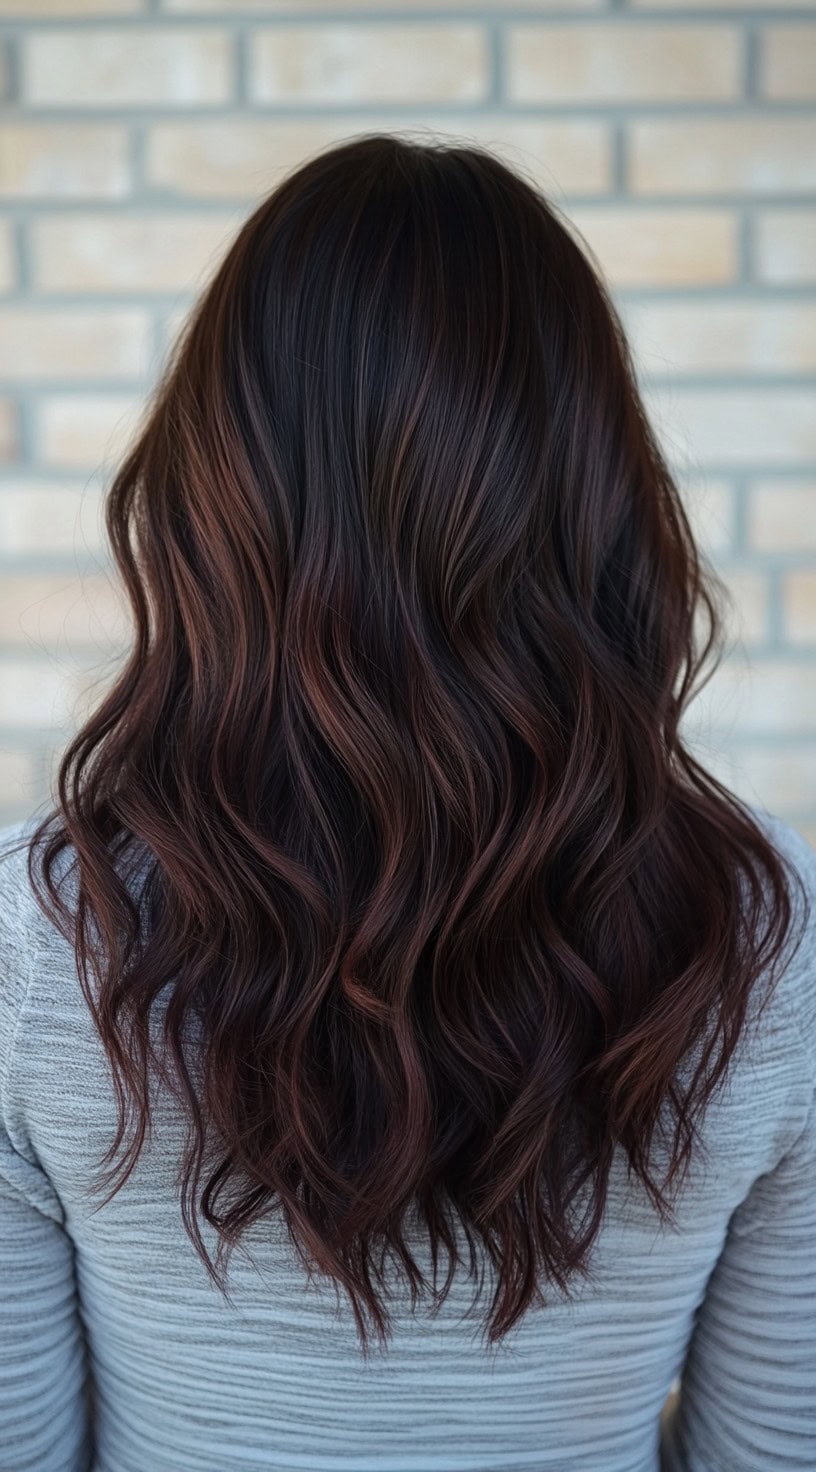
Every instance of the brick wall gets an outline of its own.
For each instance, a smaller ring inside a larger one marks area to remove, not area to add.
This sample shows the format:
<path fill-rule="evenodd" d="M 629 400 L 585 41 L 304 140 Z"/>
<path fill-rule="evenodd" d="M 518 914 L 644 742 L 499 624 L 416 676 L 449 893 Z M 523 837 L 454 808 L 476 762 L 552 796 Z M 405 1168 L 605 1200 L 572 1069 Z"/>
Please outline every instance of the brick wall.
<path fill-rule="evenodd" d="M 710 766 L 738 790 L 786 816 L 816 843 L 816 0 L 800 4 L 651 0 L 526 0 L 504 4 L 307 0 L 0 0 L 3 90 L 0 171 L 0 821 L 12 821 L 43 801 L 64 739 L 117 666 L 128 634 L 100 535 L 99 496 L 185 310 L 251 205 L 299 160 L 336 137 L 381 126 L 485 142 L 534 177 L 569 213 L 605 271 L 629 328 L 649 408 L 670 456 L 703 546 L 733 592 L 732 649 L 688 716 L 688 735 Z"/>

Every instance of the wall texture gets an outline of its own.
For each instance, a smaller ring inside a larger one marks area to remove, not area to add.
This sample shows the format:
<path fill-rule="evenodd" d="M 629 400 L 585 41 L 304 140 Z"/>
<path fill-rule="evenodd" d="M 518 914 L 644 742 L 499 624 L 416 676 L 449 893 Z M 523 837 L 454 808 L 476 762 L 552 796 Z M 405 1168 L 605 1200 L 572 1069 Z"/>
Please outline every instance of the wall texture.
<path fill-rule="evenodd" d="M 706 550 L 734 597 L 728 658 L 691 708 L 687 734 L 707 764 L 737 790 L 786 816 L 816 843 L 816 3 L 641 0 L 521 0 L 515 4 L 290 0 L 0 0 L 2 43 L 0 157 L 0 823 L 43 804 L 64 740 L 116 667 L 128 635 L 101 533 L 99 497 L 185 311 L 252 203 L 309 153 L 338 137 L 378 127 L 485 142 L 535 179 L 572 218 L 607 277 L 629 329 L 647 401 Z"/>

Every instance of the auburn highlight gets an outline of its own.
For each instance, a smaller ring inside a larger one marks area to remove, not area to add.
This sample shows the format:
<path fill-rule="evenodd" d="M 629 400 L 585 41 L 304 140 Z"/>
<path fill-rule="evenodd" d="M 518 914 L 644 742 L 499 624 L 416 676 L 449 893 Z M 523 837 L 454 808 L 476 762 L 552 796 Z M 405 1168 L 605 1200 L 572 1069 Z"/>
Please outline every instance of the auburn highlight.
<path fill-rule="evenodd" d="M 61 756 L 51 807 L 31 838 L 29 873 L 43 909 L 74 946 L 80 980 L 116 1081 L 119 1125 L 93 1189 L 108 1201 L 130 1176 L 149 1128 L 151 1070 L 180 1097 L 190 1120 L 180 1205 L 186 1228 L 214 1280 L 226 1291 L 225 1257 L 251 1223 L 280 1210 L 303 1262 L 347 1291 L 364 1353 L 389 1339 L 385 1254 L 404 1267 L 412 1294 L 445 1298 L 456 1264 L 455 1223 L 497 1272 L 486 1337 L 496 1345 L 524 1313 L 589 1273 L 614 1151 L 621 1150 L 663 1220 L 700 1139 L 698 1123 L 734 1056 L 760 976 L 773 983 L 794 918 L 785 863 L 746 806 L 695 759 L 678 729 L 704 667 L 724 649 L 724 588 L 701 552 L 643 407 L 625 334 L 591 251 L 540 188 L 486 150 L 454 141 L 372 133 L 340 141 L 291 172 L 248 218 L 198 300 L 106 495 L 106 530 L 132 613 L 133 639 L 115 679 Z M 433 1284 L 420 1272 L 404 1229 L 413 1207 L 433 1248 Z M 658 1136 L 671 1142 L 660 1178 L 651 1157 Z M 200 1237 L 203 1219 L 219 1232 L 215 1260 Z M 435 1264 L 443 1247 L 451 1265 L 440 1295 Z"/>

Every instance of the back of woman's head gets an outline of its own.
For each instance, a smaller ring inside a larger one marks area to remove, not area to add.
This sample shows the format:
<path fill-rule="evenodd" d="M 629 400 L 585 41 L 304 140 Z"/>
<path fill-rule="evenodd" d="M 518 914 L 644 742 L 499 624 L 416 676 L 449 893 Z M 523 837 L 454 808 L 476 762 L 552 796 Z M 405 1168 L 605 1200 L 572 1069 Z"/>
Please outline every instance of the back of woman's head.
<path fill-rule="evenodd" d="M 412 1207 L 453 1263 L 456 1220 L 498 1270 L 488 1340 L 495 1343 L 540 1296 L 541 1273 L 564 1291 L 584 1272 L 603 1216 L 612 1154 L 621 1148 L 662 1217 L 688 1165 L 700 1115 L 733 1056 L 759 974 L 772 975 L 792 919 L 784 862 L 746 807 L 706 772 L 684 745 L 677 727 L 706 657 L 721 642 L 716 579 L 697 550 L 675 485 L 645 418 L 619 320 L 588 255 L 538 190 L 487 151 L 372 134 L 332 147 L 289 175 L 246 223 L 199 302 L 107 498 L 107 531 L 134 613 L 134 644 L 116 680 L 62 756 L 54 809 L 35 834 L 29 865 L 44 906 L 75 944 L 82 984 L 117 1080 L 121 1116 L 109 1163 L 124 1138 L 125 1094 L 137 1103 L 137 1126 L 114 1192 L 128 1179 L 146 1134 L 150 1059 L 190 1112 L 181 1214 L 216 1281 L 222 1250 L 278 1204 L 304 1262 L 347 1288 L 365 1349 L 370 1321 L 387 1343 L 384 1264 L 388 1250 L 405 1266 L 413 1295 L 425 1283 L 403 1231 Z M 54 864 L 70 846 L 79 883 L 74 908 L 60 891 Z M 659 1124 L 671 1142 L 665 1179 L 656 1180 L 649 1149 Z M 153 1051 L 149 1012 L 165 988 L 164 1051 Z M 220 1233 L 215 1267 L 200 1237 L 199 1214 Z M 185 1023 L 198 1022 L 200 1078 L 185 1049 Z M 572 1203 L 585 1188 L 589 1204 L 577 1225 Z M 45 884 L 32 862 L 42 844 Z"/>

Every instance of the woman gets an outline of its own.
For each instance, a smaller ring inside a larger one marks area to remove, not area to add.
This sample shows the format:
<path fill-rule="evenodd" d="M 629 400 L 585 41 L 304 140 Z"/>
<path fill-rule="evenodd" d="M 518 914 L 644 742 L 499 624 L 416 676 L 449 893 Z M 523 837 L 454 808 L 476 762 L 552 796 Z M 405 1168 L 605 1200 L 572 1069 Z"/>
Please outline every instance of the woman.
<path fill-rule="evenodd" d="M 569 228 L 531 184 L 480 149 L 368 134 L 324 151 L 289 176 L 248 220 L 201 299 L 107 499 L 107 529 L 135 619 L 128 662 L 64 755 L 49 816 L 5 830 L 2 876 L 2 1468 L 43 1472 L 339 1472 L 712 1472 L 816 1468 L 816 921 L 816 856 L 790 826 L 736 799 L 686 750 L 677 727 L 707 655 L 721 640 L 718 579 L 705 565 L 640 403 L 625 338 L 604 286 Z"/>

